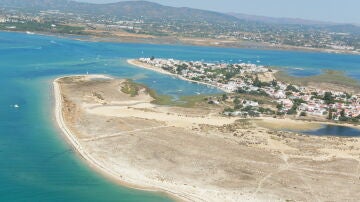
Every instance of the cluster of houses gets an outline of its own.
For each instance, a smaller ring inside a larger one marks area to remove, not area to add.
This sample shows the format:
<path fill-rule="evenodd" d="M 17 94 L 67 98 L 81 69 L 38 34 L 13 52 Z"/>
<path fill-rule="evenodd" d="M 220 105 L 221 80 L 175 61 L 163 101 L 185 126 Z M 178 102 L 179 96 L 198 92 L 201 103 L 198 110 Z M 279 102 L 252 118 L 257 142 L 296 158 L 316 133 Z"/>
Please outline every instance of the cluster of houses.
<path fill-rule="evenodd" d="M 337 120 L 342 117 L 360 119 L 360 95 L 350 95 L 344 92 L 327 91 L 315 88 L 292 85 L 287 84 L 283 82 L 274 80 L 271 82 L 262 82 L 258 80 L 258 75 L 274 71 L 266 67 L 244 63 L 239 64 L 217 63 L 208 63 L 196 61 L 194 62 L 189 62 L 171 59 L 139 58 L 140 62 L 159 68 L 187 79 L 202 82 L 219 88 L 229 93 L 243 93 L 259 95 L 271 97 L 278 105 L 278 111 L 284 114 L 290 113 L 297 114 L 328 117 L 332 119 Z M 258 103 L 249 102 L 254 108 L 258 108 Z M 240 113 L 241 110 L 230 113 Z M 325 98 L 327 93 L 327 98 Z"/>
<path fill-rule="evenodd" d="M 239 81 L 234 79 L 234 75 L 255 74 L 273 71 L 263 66 L 258 66 L 254 64 L 242 63 L 237 64 L 217 63 L 208 63 L 197 61 L 192 61 L 190 62 L 171 59 L 145 58 L 140 58 L 139 61 L 167 71 L 169 72 L 190 80 L 203 82 L 209 84 L 222 90 L 229 93 L 234 92 L 238 89 L 241 84 Z M 229 78 L 227 79 L 226 70 L 230 70 L 235 73 Z"/>

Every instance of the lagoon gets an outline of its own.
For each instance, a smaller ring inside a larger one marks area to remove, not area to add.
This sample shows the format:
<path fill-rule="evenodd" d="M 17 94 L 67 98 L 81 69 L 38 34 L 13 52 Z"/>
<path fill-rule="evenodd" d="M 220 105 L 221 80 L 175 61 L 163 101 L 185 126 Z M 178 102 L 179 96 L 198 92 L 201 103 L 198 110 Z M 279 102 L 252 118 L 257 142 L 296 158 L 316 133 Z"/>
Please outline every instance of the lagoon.
<path fill-rule="evenodd" d="M 252 62 L 259 60 L 259 64 L 277 66 L 287 69 L 291 74 L 299 76 L 315 74 L 324 69 L 344 70 L 349 75 L 360 80 L 360 55 L 349 55 L 305 52 L 202 47 L 115 43 L 88 42 L 56 37 L 5 32 L 0 32 L 0 84 L 1 88 L 0 105 L 0 158 L 2 162 L 0 168 L 0 201 L 142 201 L 146 202 L 159 201 L 172 201 L 167 197 L 161 194 L 135 190 L 120 186 L 94 171 L 74 152 L 59 131 L 53 117 L 53 96 L 51 83 L 54 78 L 65 75 L 78 74 L 108 74 L 116 77 L 129 78 L 145 84 L 161 93 L 174 96 L 192 95 L 198 92 L 204 94 L 219 93 L 218 89 L 213 89 L 128 65 L 125 59 L 151 56 L 187 60 L 202 60 L 210 62 L 223 60 L 229 62 L 247 61 Z M 300 67 L 304 70 L 294 70 Z"/>
<path fill-rule="evenodd" d="M 323 136 L 329 136 L 348 137 L 360 137 L 360 129 L 346 126 L 334 125 L 324 125 L 320 128 L 315 130 L 304 131 L 300 131 L 301 133 L 310 135 Z"/>

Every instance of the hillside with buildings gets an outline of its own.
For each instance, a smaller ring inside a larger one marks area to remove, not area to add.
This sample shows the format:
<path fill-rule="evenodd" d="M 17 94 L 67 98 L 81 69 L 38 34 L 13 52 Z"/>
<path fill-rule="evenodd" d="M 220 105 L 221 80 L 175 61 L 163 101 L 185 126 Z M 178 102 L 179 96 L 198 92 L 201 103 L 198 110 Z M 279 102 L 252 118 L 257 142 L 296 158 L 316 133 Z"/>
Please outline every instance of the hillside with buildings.
<path fill-rule="evenodd" d="M 195 44 L 202 39 L 207 39 L 198 45 L 214 45 L 238 47 L 259 47 L 289 49 L 298 48 L 312 50 L 321 50 L 337 52 L 360 53 L 360 27 L 355 25 L 318 22 L 309 21 L 298 19 L 280 19 L 239 14 L 229 14 L 183 7 L 173 7 L 145 1 L 126 1 L 108 4 L 95 4 L 64 0 L 30 0 L 26 1 L 16 0 L 0 0 L 0 30 L 52 32 L 61 33 L 94 35 L 102 37 L 120 38 L 125 35 L 134 38 L 142 38 L 145 34 L 147 38 L 163 37 L 154 42 L 165 41 L 169 43 L 186 43 Z M 50 28 L 51 23 L 60 26 L 71 26 L 59 31 Z M 31 26 L 23 26 L 24 22 Z"/>

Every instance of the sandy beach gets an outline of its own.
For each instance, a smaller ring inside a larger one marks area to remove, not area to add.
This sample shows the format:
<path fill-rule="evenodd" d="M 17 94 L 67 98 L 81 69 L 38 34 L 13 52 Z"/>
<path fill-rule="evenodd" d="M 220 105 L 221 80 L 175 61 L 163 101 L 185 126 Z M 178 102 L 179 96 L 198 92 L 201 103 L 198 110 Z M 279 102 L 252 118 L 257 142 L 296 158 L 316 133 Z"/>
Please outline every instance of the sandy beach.
<path fill-rule="evenodd" d="M 63 102 L 61 94 L 61 88 L 58 82 L 59 80 L 65 78 L 63 77 L 54 80 L 53 84 L 55 100 L 55 115 L 56 121 L 59 127 L 67 139 L 82 158 L 84 158 L 89 165 L 103 174 L 109 177 L 121 185 L 140 190 L 157 192 L 161 191 L 165 193 L 171 193 L 173 198 L 176 200 L 183 198 L 187 199 L 187 196 L 178 196 L 177 193 L 171 191 L 170 189 L 165 192 L 159 188 L 152 188 L 147 185 L 141 186 L 141 184 L 132 182 L 130 179 L 128 180 L 118 173 L 114 172 L 112 169 L 105 166 L 94 158 L 83 148 L 76 135 L 74 135 L 65 123 L 63 116 L 62 109 L 62 104 Z M 94 75 L 87 78 L 109 78 L 109 77 L 102 75 Z"/>
<path fill-rule="evenodd" d="M 316 137 L 278 131 L 259 126 L 251 120 L 224 117 L 219 115 L 218 109 L 198 106 L 194 108 L 168 107 L 151 104 L 153 98 L 142 88 L 135 97 L 121 91 L 127 81 L 115 79 L 93 79 L 100 76 L 92 75 L 60 78 L 54 81 L 54 89 L 56 101 L 55 112 L 57 122 L 69 141 L 79 153 L 91 166 L 117 182 L 130 187 L 148 190 L 160 191 L 185 201 L 319 201 L 356 201 L 360 196 L 360 158 L 360 144 L 358 138 Z M 290 124 L 299 127 L 305 127 L 303 123 L 282 121 L 279 126 Z M 270 123 L 274 120 L 264 120 Z"/>
<path fill-rule="evenodd" d="M 158 192 L 162 192 L 165 194 L 169 194 L 176 201 L 204 201 L 200 199 L 191 192 L 187 193 L 180 193 L 159 184 L 152 184 L 146 183 L 146 179 L 141 179 L 140 175 L 134 174 L 139 178 L 135 179 L 128 178 L 125 174 L 132 171 L 128 170 L 125 172 L 116 172 L 116 169 L 110 166 L 107 166 L 100 162 L 95 158 L 83 147 L 78 138 L 67 126 L 64 120 L 63 113 L 63 102 L 61 90 L 61 87 L 58 82 L 58 81 L 67 77 L 61 77 L 54 80 L 53 84 L 55 100 L 55 115 L 56 121 L 59 127 L 67 139 L 80 156 L 85 159 L 88 164 L 94 169 L 100 172 L 121 185 L 132 188 L 145 191 Z M 109 79 L 109 77 L 104 75 L 91 75 L 87 76 L 86 80 L 96 78 Z"/>

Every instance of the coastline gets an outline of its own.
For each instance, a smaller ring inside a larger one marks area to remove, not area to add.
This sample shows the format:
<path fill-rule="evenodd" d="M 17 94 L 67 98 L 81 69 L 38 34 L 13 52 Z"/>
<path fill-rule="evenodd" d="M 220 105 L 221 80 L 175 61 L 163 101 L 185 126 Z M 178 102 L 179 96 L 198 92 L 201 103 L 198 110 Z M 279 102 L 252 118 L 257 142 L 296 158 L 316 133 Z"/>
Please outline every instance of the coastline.
<path fill-rule="evenodd" d="M 191 80 L 176 74 L 173 74 L 162 69 L 154 67 L 150 65 L 145 64 L 137 61 L 133 59 L 129 59 L 128 58 L 127 63 L 132 65 L 138 67 L 149 70 L 157 72 L 163 74 L 178 78 L 179 79 L 193 83 L 195 83 L 208 86 L 214 88 L 216 88 L 222 91 L 227 93 L 231 93 L 232 92 L 228 91 L 227 90 L 215 85 L 199 81 L 197 81 Z"/>
<path fill-rule="evenodd" d="M 57 78 L 53 81 L 53 85 L 55 106 L 55 110 L 54 110 L 56 122 L 59 128 L 67 140 L 80 156 L 80 157 L 84 159 L 87 164 L 96 171 L 101 173 L 110 180 L 122 186 L 142 191 L 152 192 L 162 194 L 169 197 L 175 201 L 201 201 L 203 200 L 195 196 L 190 193 L 179 193 L 173 190 L 170 190 L 157 185 L 152 186 L 148 184 L 141 185 L 138 183 L 131 180 L 133 179 L 127 179 L 118 173 L 104 166 L 89 153 L 83 148 L 79 140 L 71 131 L 67 126 L 64 120 L 62 109 L 63 102 L 61 92 L 61 88 L 58 82 L 61 79 L 67 77 L 67 76 Z M 104 77 L 108 77 L 104 75 L 98 75 Z"/>
<path fill-rule="evenodd" d="M 140 37 L 127 37 L 121 38 L 114 36 L 111 37 L 107 36 L 99 36 L 88 34 L 80 35 L 76 34 L 64 33 L 35 32 L 34 35 L 50 36 L 81 41 L 96 42 L 106 42 L 123 43 L 146 44 L 172 45 L 196 46 L 203 47 L 208 47 L 231 48 L 244 49 L 263 50 L 286 51 L 303 52 L 324 53 L 333 54 L 356 55 L 360 55 L 360 52 L 346 51 L 337 50 L 329 49 L 311 48 L 301 47 L 293 47 L 285 45 L 279 46 L 270 46 L 266 44 L 255 45 L 242 45 L 236 44 L 242 41 L 229 41 L 230 44 L 206 43 L 197 43 L 197 41 L 206 41 L 212 39 L 202 38 L 194 38 L 178 40 L 180 39 L 176 37 L 172 38 L 178 42 L 169 41 L 168 39 L 156 38 L 156 35 L 154 39 L 158 39 L 153 41 L 145 41 Z M 17 33 L 21 33 L 26 34 L 26 31 L 0 30 L 0 32 Z M 230 42 L 236 43 L 232 45 Z"/>

